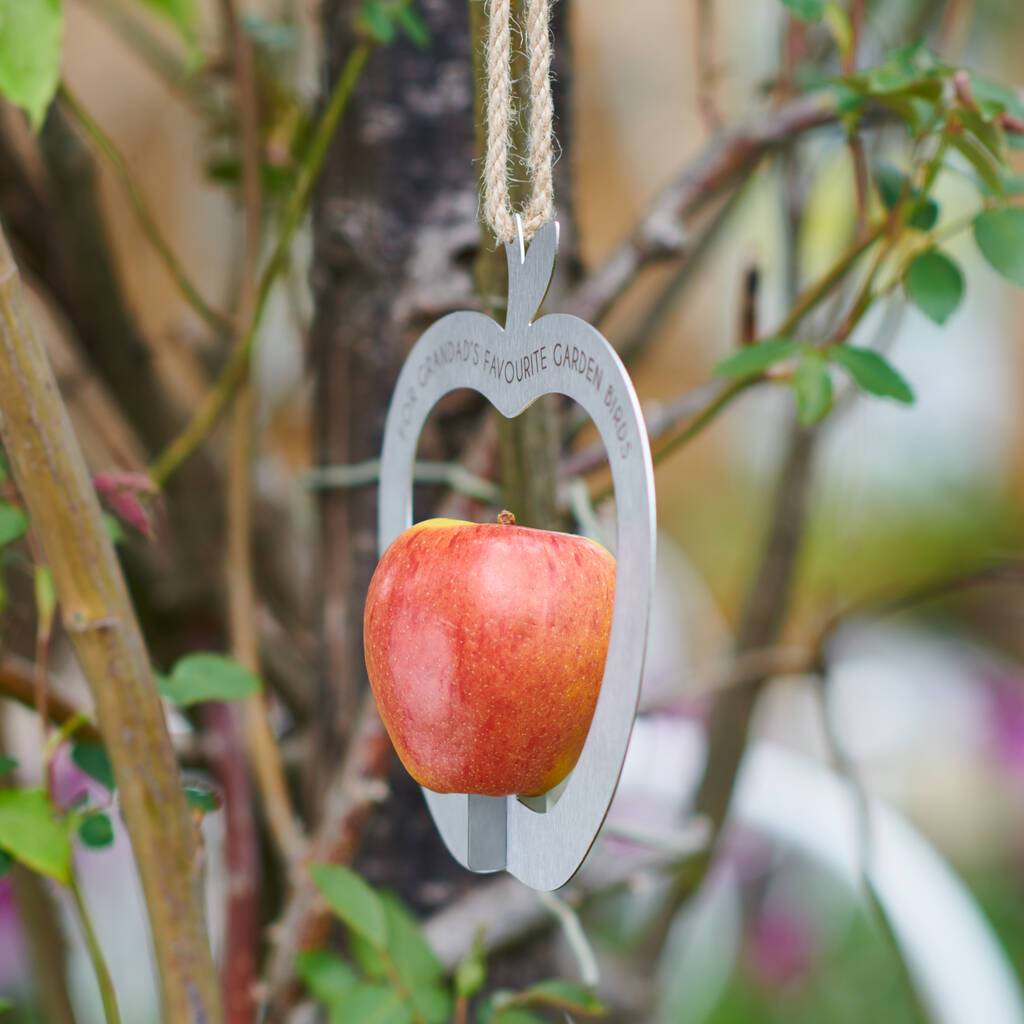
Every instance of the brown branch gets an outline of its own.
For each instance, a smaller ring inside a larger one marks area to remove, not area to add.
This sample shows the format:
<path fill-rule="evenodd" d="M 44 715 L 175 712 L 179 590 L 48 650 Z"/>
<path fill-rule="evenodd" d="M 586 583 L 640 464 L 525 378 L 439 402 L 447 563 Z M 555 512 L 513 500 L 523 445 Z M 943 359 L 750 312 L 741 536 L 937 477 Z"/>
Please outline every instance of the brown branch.
<path fill-rule="evenodd" d="M 343 764 L 330 780 L 324 799 L 321 821 L 309 845 L 307 863 L 349 864 L 356 854 L 363 826 L 372 808 L 386 793 L 385 779 L 391 752 L 391 745 L 378 715 L 372 695 L 367 692 L 354 730 L 349 740 Z M 294 996 L 294 963 L 297 952 L 317 947 L 326 939 L 331 915 L 307 871 L 296 871 L 285 908 L 269 932 L 271 947 L 266 971 L 264 996 L 269 1006 L 268 1021 L 276 1021 Z"/>
<path fill-rule="evenodd" d="M 45 355 L 27 320 L 19 275 L 4 238 L 0 233 L 0 406 L 4 411 L 0 432 L 20 491 L 54 576 L 66 629 L 93 694 L 98 720 L 117 780 L 124 817 L 135 854 L 150 921 L 167 1022 L 191 1024 L 200 1016 L 211 1024 L 222 1021 L 217 983 L 193 872 L 195 857 L 192 829 L 148 654 L 111 542 L 105 532 L 100 507 Z"/>
<path fill-rule="evenodd" d="M 0 696 L 7 697 L 31 710 L 36 710 L 38 706 L 36 691 L 38 675 L 36 667 L 30 662 L 15 655 L 7 655 L 0 662 Z M 46 711 L 50 722 L 59 727 L 76 718 L 80 723 L 75 730 L 76 738 L 98 743 L 102 742 L 101 734 L 85 713 L 72 702 L 56 693 L 51 685 L 48 689 Z"/>
<path fill-rule="evenodd" d="M 717 105 L 714 88 L 717 71 L 714 60 L 714 33 L 713 0 L 696 0 L 695 10 L 696 20 L 696 31 L 694 35 L 697 102 L 698 107 L 708 133 L 712 136 L 721 129 L 723 121 Z"/>
<path fill-rule="evenodd" d="M 731 186 L 770 151 L 815 128 L 834 123 L 837 116 L 834 101 L 819 93 L 793 100 L 771 111 L 763 113 L 721 133 L 683 173 L 661 192 L 631 236 L 625 240 L 567 296 L 561 309 L 593 323 L 597 323 L 646 266 L 677 255 L 686 243 L 686 233 L 681 223 Z"/>
<path fill-rule="evenodd" d="M 254 812 L 252 787 L 244 754 L 245 741 L 242 710 L 231 703 L 213 703 L 203 708 L 204 738 L 213 755 L 211 761 L 223 796 L 225 837 L 224 872 L 225 933 L 221 967 L 221 984 L 226 1024 L 251 1024 L 255 1014 L 254 986 L 258 975 L 259 915 L 259 837 Z"/>
<path fill-rule="evenodd" d="M 15 905 L 22 932 L 27 941 L 34 991 L 46 1020 L 52 1024 L 75 1024 L 76 1019 L 67 980 L 68 944 L 61 917 L 52 892 L 44 878 L 15 862 L 10 869 Z"/>
<path fill-rule="evenodd" d="M 248 750 L 249 768 L 256 777 L 271 832 L 286 862 L 299 853 L 300 839 L 290 802 L 280 752 L 268 719 L 265 695 L 258 693 L 246 699 L 243 709 L 226 706 L 211 712 L 226 744 L 218 772 L 225 785 L 228 872 L 227 925 L 222 977 L 226 1024 L 247 1024 L 254 1016 L 254 987 L 257 976 L 259 859 L 256 824 L 249 804 L 251 793 L 249 776 L 234 744 L 241 742 Z M 227 478 L 227 586 L 230 636 L 234 658 L 259 675 L 260 665 L 252 559 L 252 527 L 253 389 L 250 379 L 241 384 L 231 424 Z M 240 127 L 244 224 L 244 253 L 236 322 L 246 325 L 254 315 L 257 297 L 262 221 L 262 189 L 260 177 L 260 124 L 253 54 L 250 40 L 240 25 L 234 0 L 221 0 L 221 13 L 232 52 L 236 103 Z"/>
<path fill-rule="evenodd" d="M 234 656 L 250 670 L 260 673 L 259 642 L 252 558 L 252 481 L 254 393 L 250 379 L 242 382 L 233 412 L 228 463 L 228 546 L 227 573 L 230 631 Z M 260 179 L 260 132 L 257 88 L 251 43 L 239 24 L 234 0 L 222 0 L 221 6 L 233 46 L 236 90 L 242 137 L 243 193 L 245 216 L 245 253 L 237 322 L 248 323 L 255 317 L 259 300 L 259 272 L 262 207 L 262 191 Z M 272 835 L 286 864 L 299 858 L 304 842 L 290 798 L 279 747 L 269 721 L 266 697 L 259 693 L 245 702 L 245 732 L 250 764 L 260 790 Z"/>

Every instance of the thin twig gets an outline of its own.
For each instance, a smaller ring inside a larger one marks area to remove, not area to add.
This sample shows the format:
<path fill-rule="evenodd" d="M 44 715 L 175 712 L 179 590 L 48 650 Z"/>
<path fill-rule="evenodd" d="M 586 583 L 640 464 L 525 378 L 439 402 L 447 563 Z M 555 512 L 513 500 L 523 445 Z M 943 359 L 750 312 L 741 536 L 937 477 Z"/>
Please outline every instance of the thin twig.
<path fill-rule="evenodd" d="M 204 399 L 199 409 L 183 431 L 152 464 L 149 475 L 161 486 L 199 446 L 218 423 L 247 374 L 252 351 L 270 294 L 280 274 L 287 266 L 292 240 L 305 214 L 329 146 L 372 49 L 371 43 L 363 41 L 352 51 L 335 85 L 305 157 L 297 184 L 287 203 L 279 235 L 271 257 L 261 276 L 253 317 L 237 340 L 222 373 Z"/>
<path fill-rule="evenodd" d="M 643 268 L 657 261 L 677 255 L 687 236 L 681 225 L 690 216 L 720 194 L 773 149 L 809 131 L 835 122 L 837 114 L 834 102 L 822 93 L 793 100 L 773 110 L 758 115 L 718 135 L 701 155 L 661 192 L 633 233 L 626 239 L 566 297 L 562 309 L 593 323 L 599 322 L 605 313 L 633 282 Z"/>
<path fill-rule="evenodd" d="M 596 987 L 600 981 L 600 971 L 596 957 L 576 912 L 569 904 L 554 893 L 539 891 L 537 895 L 538 900 L 553 915 L 560 925 L 565 938 L 576 959 L 580 972 L 581 982 L 590 987 Z"/>
<path fill-rule="evenodd" d="M 498 485 L 471 472 L 460 462 L 417 461 L 414 465 L 412 478 L 415 483 L 444 485 L 454 492 L 487 504 L 499 504 L 501 499 L 501 490 Z M 376 483 L 380 479 L 381 460 L 373 459 L 351 465 L 340 465 L 316 467 L 308 471 L 305 476 L 305 485 L 312 490 L 353 489 Z"/>
<path fill-rule="evenodd" d="M 717 71 L 714 59 L 714 33 L 713 0 L 696 0 L 695 12 L 696 16 L 696 32 L 694 32 L 697 105 L 704 122 L 705 128 L 709 135 L 714 135 L 720 130 L 723 122 L 717 105 L 714 88 Z"/>
<path fill-rule="evenodd" d="M 254 391 L 247 373 L 240 385 L 231 423 L 227 484 L 228 552 L 226 569 L 232 649 L 236 659 L 252 671 L 260 674 L 259 644 L 252 560 L 252 480 Z M 251 42 L 239 23 L 234 0 L 222 0 L 221 9 L 232 44 L 236 94 L 241 131 L 243 204 L 245 245 L 237 321 L 245 325 L 254 319 L 258 294 L 262 217 L 262 190 L 260 176 L 260 129 L 257 86 Z M 268 718 L 267 698 L 261 692 L 246 699 L 244 710 L 246 742 L 251 766 L 263 801 L 270 831 L 287 866 L 295 864 L 303 851 L 304 841 L 289 794 L 280 751 Z"/>
<path fill-rule="evenodd" d="M 87 137 L 108 161 L 126 193 L 143 233 L 163 263 L 185 300 L 208 326 L 220 334 L 230 333 L 232 326 L 229 320 L 206 301 L 190 278 L 187 271 L 162 233 L 146 201 L 141 193 L 122 153 L 65 82 L 60 87 L 59 100 Z"/>
<path fill-rule="evenodd" d="M 226 945 L 222 973 L 227 1024 L 245 1024 L 253 1018 L 258 940 L 258 836 L 249 800 L 249 778 L 232 761 L 235 751 L 226 750 L 221 763 L 221 776 L 232 785 L 226 796 L 236 804 L 228 807 L 227 859 L 232 876 L 228 888 Z M 251 672 L 261 674 L 252 559 L 252 533 L 253 385 L 247 378 L 242 384 L 233 410 L 227 472 L 227 587 L 231 644 L 234 657 Z M 245 325 L 253 319 L 257 295 L 263 213 L 259 100 L 251 41 L 240 25 L 235 0 L 221 0 L 221 12 L 231 50 L 241 149 L 244 249 L 236 322 Z M 269 721 L 267 699 L 261 691 L 247 698 L 241 711 L 241 731 L 236 708 L 224 707 L 220 724 L 226 742 L 243 735 L 251 772 L 256 779 L 271 834 L 286 865 L 293 866 L 302 852 L 302 838 L 289 795 L 280 750 Z"/>
<path fill-rule="evenodd" d="M 107 1024 L 120 1024 L 121 1018 L 113 981 L 76 876 L 72 873 L 70 888 L 83 936 L 87 952 L 94 971 L 101 998 Z"/>

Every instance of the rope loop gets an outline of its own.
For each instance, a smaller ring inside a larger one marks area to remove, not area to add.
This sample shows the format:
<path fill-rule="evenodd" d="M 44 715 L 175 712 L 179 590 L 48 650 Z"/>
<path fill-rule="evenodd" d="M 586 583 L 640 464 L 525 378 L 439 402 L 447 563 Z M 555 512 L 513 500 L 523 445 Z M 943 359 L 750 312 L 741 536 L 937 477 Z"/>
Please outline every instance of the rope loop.
<path fill-rule="evenodd" d="M 512 242 L 517 235 L 509 184 L 510 136 L 513 120 L 513 89 L 511 71 L 511 0 L 489 0 L 486 60 L 486 112 L 487 141 L 483 175 L 483 211 L 486 222 L 500 243 Z M 552 49 L 550 30 L 551 0 L 526 0 L 526 27 L 525 38 L 528 62 L 528 114 L 525 164 L 532 191 L 521 212 L 523 239 L 527 242 L 554 214 L 553 177 L 553 105 L 550 76 Z"/>

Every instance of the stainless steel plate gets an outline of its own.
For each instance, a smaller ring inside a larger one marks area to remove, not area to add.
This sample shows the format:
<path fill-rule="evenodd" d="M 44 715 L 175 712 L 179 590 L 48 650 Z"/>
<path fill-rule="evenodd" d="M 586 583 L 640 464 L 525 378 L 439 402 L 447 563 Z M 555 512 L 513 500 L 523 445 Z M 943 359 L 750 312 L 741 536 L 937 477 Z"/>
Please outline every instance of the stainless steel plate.
<path fill-rule="evenodd" d="M 446 393 L 459 388 L 476 389 L 505 417 L 514 417 L 546 393 L 561 393 L 577 401 L 593 419 L 608 452 L 617 502 L 617 577 L 611 638 L 602 686 L 592 725 L 578 763 L 555 800 L 529 800 L 424 792 L 435 822 L 454 858 L 471 870 L 482 872 L 505 870 L 535 889 L 552 890 L 564 885 L 581 865 L 600 829 L 617 785 L 635 716 L 646 650 L 653 581 L 655 544 L 655 498 L 650 451 L 642 414 L 628 374 L 612 347 L 596 329 L 576 316 L 548 315 L 530 322 L 548 289 L 557 250 L 558 224 L 542 227 L 526 251 L 521 239 L 506 246 L 509 269 L 509 302 L 505 329 L 483 314 L 466 311 L 448 315 L 430 327 L 417 342 L 402 368 L 386 421 L 379 496 L 379 545 L 381 553 L 412 521 L 412 472 L 420 432 L 432 408 Z"/>

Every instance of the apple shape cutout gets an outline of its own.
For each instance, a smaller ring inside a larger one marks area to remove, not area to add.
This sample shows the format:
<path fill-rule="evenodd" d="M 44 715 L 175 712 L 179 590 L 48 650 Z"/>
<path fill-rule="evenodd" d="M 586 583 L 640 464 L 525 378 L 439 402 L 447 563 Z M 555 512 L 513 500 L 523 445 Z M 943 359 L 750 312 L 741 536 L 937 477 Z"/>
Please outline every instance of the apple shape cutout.
<path fill-rule="evenodd" d="M 462 865 L 477 872 L 505 870 L 535 889 L 553 890 L 566 883 L 580 866 L 600 829 L 616 787 L 636 713 L 648 635 L 654 573 L 655 509 L 653 474 L 645 424 L 630 378 L 614 350 L 595 328 L 577 317 L 555 314 L 534 318 L 551 281 L 558 243 L 557 223 L 543 225 L 526 249 L 522 236 L 505 246 L 509 272 L 508 304 L 504 327 L 482 312 L 452 312 L 431 325 L 413 346 L 401 370 L 386 420 L 380 468 L 378 545 L 382 558 L 392 543 L 412 525 L 412 483 L 419 436 L 432 409 L 443 396 L 461 387 L 478 391 L 505 417 L 515 417 L 538 398 L 553 393 L 570 397 L 588 413 L 606 448 L 615 493 L 616 524 L 613 544 L 616 563 L 611 629 L 601 684 L 588 731 L 574 768 L 558 786 L 539 796 L 490 796 L 483 793 L 424 791 L 426 802 L 449 851 Z M 424 649 L 411 644 L 404 658 L 425 659 Z M 454 728 L 433 742 L 460 744 Z"/>
<path fill-rule="evenodd" d="M 382 720 L 406 769 L 422 786 L 439 793 L 540 796 L 558 785 L 575 765 L 589 730 L 602 679 L 611 626 L 615 583 L 615 559 L 601 544 L 579 536 L 516 526 L 513 513 L 503 511 L 494 525 L 446 519 L 425 520 L 402 533 L 387 549 L 371 580 L 364 612 L 364 652 L 369 679 Z"/>

